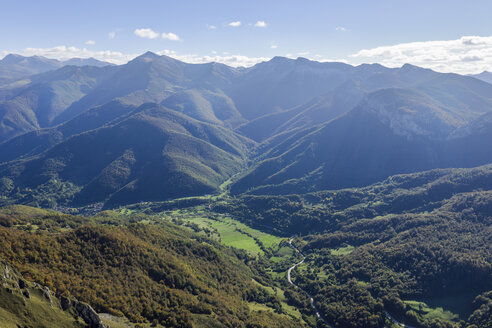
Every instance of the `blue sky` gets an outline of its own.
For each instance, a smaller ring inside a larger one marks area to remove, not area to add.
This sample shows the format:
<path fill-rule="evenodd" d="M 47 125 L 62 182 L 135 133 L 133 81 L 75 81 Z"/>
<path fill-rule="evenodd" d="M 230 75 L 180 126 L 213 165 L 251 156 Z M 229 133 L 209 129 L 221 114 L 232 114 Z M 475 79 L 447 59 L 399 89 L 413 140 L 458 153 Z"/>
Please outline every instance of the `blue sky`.
<path fill-rule="evenodd" d="M 157 1 L 122 1 L 104 0 L 66 1 L 50 0 L 42 1 L 2 0 L 0 16 L 0 56 L 12 52 L 28 55 L 37 54 L 58 58 L 77 56 L 90 56 L 120 63 L 148 50 L 193 62 L 216 60 L 235 66 L 247 65 L 279 55 L 293 57 L 301 56 L 317 60 L 338 60 L 356 64 L 364 62 L 380 62 L 389 66 L 397 66 L 406 61 L 442 71 L 477 72 L 485 69 L 492 70 L 492 1 L 448 1 L 399 1 L 320 1 L 316 0 L 210 1 L 203 0 Z"/>

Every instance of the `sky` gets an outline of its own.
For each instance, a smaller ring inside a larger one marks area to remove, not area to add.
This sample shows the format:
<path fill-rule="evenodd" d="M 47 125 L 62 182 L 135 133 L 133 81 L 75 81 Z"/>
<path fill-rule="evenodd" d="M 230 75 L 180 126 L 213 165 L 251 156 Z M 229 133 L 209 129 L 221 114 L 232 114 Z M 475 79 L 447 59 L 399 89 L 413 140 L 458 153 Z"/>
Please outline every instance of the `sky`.
<path fill-rule="evenodd" d="M 478 73 L 485 70 L 492 71 L 492 0 L 426 0 L 357 1 L 305 0 L 183 0 L 175 1 L 159 0 L 121 1 L 107 0 L 62 1 L 56 0 L 0 0 L 0 58 L 9 53 L 45 56 L 51 58 L 93 57 L 119 64 L 123 63 L 147 51 L 168 55 L 190 63 L 215 61 L 234 66 L 250 66 L 275 56 L 302 57 L 320 61 L 340 61 L 356 65 L 376 62 L 393 68 L 409 63 L 443 72 Z"/>

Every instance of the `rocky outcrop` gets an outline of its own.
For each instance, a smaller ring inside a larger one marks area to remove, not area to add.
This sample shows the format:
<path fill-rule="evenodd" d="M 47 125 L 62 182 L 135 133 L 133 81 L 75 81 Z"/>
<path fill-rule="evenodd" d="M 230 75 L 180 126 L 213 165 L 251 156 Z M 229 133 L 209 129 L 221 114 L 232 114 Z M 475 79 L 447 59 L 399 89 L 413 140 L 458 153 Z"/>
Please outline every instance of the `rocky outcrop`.
<path fill-rule="evenodd" d="M 76 312 L 84 321 L 84 322 L 88 324 L 90 328 L 108 328 L 108 326 L 104 325 L 101 320 L 99 316 L 91 306 L 85 303 L 77 301 L 73 301 L 73 305 Z"/>
<path fill-rule="evenodd" d="M 22 295 L 25 297 L 29 299 L 30 298 L 30 294 L 28 290 L 26 289 L 22 291 Z"/>
<path fill-rule="evenodd" d="M 42 295 L 47 301 L 48 308 L 58 308 L 66 312 L 68 316 L 73 318 L 80 317 L 86 323 L 89 328 L 111 328 L 108 326 L 103 324 L 101 319 L 95 310 L 89 305 L 72 298 L 53 294 L 53 293 L 47 286 L 41 286 L 36 283 L 26 281 L 18 271 L 0 258 L 0 286 L 9 294 L 18 295 L 19 297 L 23 297 L 23 304 L 26 305 L 32 295 Z"/>

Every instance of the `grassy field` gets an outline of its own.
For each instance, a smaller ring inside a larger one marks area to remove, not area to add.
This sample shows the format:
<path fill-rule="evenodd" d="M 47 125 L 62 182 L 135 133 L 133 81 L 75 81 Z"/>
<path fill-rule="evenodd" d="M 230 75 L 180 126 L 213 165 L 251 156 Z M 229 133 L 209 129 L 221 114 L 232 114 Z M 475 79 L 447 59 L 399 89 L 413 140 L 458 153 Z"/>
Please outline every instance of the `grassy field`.
<path fill-rule="evenodd" d="M 347 255 L 353 252 L 355 248 L 354 246 L 349 245 L 347 246 L 335 249 L 330 250 L 331 254 L 335 256 L 340 256 Z"/>
<path fill-rule="evenodd" d="M 281 302 L 282 309 L 286 314 L 296 318 L 302 318 L 301 314 L 297 308 L 288 304 L 285 296 L 285 292 L 281 288 L 265 286 L 261 284 L 254 280 L 252 281 L 267 290 L 271 295 L 277 296 Z M 274 310 L 264 305 L 256 303 L 251 303 L 251 301 L 248 305 L 251 310 L 265 310 L 266 307 L 270 312 Z"/>
<path fill-rule="evenodd" d="M 213 238 L 219 241 L 225 245 L 245 250 L 255 254 L 264 254 L 265 249 L 275 250 L 283 239 L 260 231 L 259 231 L 237 221 L 228 216 L 209 212 L 206 206 L 195 206 L 197 207 L 162 212 L 158 214 L 158 217 L 189 227 L 196 231 L 201 231 L 208 236 Z M 121 212 L 126 214 L 125 209 Z"/>
<path fill-rule="evenodd" d="M 426 303 L 417 301 L 408 300 L 404 302 L 411 307 L 414 311 L 423 317 L 430 320 L 435 319 L 440 319 L 444 321 L 449 322 L 455 323 L 459 321 L 459 316 L 450 311 L 445 310 L 441 307 L 431 308 Z"/>

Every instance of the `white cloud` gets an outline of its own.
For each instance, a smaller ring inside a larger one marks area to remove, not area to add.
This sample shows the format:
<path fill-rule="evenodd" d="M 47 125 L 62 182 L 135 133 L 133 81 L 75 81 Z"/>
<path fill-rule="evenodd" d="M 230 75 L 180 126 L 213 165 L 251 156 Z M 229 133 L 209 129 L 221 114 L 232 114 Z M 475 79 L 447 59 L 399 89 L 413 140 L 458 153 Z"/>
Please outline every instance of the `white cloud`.
<path fill-rule="evenodd" d="M 339 26 L 335 28 L 336 31 L 345 32 L 348 30 L 344 27 L 340 26 Z"/>
<path fill-rule="evenodd" d="M 272 49 L 277 49 L 278 47 L 278 45 L 274 44 L 269 47 Z"/>
<path fill-rule="evenodd" d="M 242 24 L 241 23 L 240 21 L 232 21 L 234 22 L 230 22 L 228 25 L 232 27 L 238 27 Z"/>
<path fill-rule="evenodd" d="M 211 29 L 215 29 L 218 28 L 214 25 L 207 25 L 207 28 Z"/>
<path fill-rule="evenodd" d="M 307 56 L 311 53 L 307 51 L 303 51 L 305 52 L 299 52 L 298 55 L 303 56 Z"/>
<path fill-rule="evenodd" d="M 144 28 L 140 29 L 136 29 L 134 32 L 135 35 L 142 38 L 154 39 L 159 37 L 159 33 L 156 32 L 149 28 Z"/>
<path fill-rule="evenodd" d="M 258 21 L 253 25 L 256 27 L 262 27 L 262 28 L 267 26 L 266 22 L 264 21 Z"/>
<path fill-rule="evenodd" d="M 180 40 L 179 36 L 171 32 L 167 33 L 162 33 L 161 37 L 164 39 L 170 40 L 173 41 L 180 41 Z"/>
<path fill-rule="evenodd" d="M 194 64 L 203 63 L 215 62 L 220 63 L 234 67 L 249 67 L 261 62 L 271 59 L 267 57 L 251 57 L 239 55 L 228 55 L 220 56 L 216 55 L 212 56 L 204 56 L 192 54 L 187 54 L 181 55 L 171 50 L 162 50 L 164 51 L 157 52 L 157 54 L 169 56 L 182 61 L 189 63 L 196 63 Z"/>
<path fill-rule="evenodd" d="M 487 37 L 475 36 L 464 36 L 459 39 L 454 40 L 434 41 L 412 42 L 361 50 L 350 56 L 352 62 L 357 63 L 368 62 L 372 63 L 376 62 L 389 67 L 399 67 L 406 63 L 408 63 L 442 72 L 452 72 L 464 74 L 473 73 L 478 73 L 484 70 L 492 70 L 492 36 Z"/>
<path fill-rule="evenodd" d="M 84 43 L 87 45 L 94 45 L 97 43 L 93 40 L 89 40 Z"/>
<path fill-rule="evenodd" d="M 109 40 L 110 39 L 115 39 L 116 35 L 116 32 L 114 31 L 112 31 L 108 33 Z"/>

